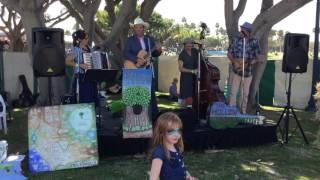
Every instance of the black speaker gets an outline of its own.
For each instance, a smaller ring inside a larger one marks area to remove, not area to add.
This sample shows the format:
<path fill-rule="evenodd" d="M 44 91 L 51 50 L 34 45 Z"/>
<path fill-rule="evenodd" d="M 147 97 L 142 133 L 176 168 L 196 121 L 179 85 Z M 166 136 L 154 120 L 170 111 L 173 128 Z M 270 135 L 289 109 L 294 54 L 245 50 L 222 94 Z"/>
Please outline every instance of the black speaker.
<path fill-rule="evenodd" d="M 303 73 L 307 71 L 308 58 L 309 42 L 309 35 L 306 34 L 288 33 L 285 35 L 284 46 L 284 50 L 282 66 L 282 71 L 286 73 Z"/>
<path fill-rule="evenodd" d="M 64 31 L 59 28 L 32 28 L 32 45 L 33 65 L 34 73 L 36 77 L 43 77 L 60 76 L 65 74 L 65 54 L 64 35 Z"/>

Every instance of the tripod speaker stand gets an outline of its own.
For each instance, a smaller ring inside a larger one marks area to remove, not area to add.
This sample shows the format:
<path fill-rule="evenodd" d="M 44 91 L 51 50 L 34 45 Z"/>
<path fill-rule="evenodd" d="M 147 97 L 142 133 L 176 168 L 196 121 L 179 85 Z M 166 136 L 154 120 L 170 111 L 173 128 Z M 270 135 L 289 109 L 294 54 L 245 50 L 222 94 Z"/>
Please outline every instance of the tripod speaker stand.
<path fill-rule="evenodd" d="M 292 113 L 293 117 L 294 118 L 299 129 L 303 137 L 306 144 L 310 144 L 309 143 L 300 124 L 299 120 L 298 120 L 293 108 L 291 105 L 291 100 L 290 102 L 291 94 L 291 89 L 292 73 L 290 73 L 289 78 L 289 84 L 287 94 L 287 104 L 282 113 L 277 123 L 277 127 L 279 127 L 279 131 L 280 129 L 282 143 L 288 143 L 289 139 L 288 140 L 289 123 L 290 117 L 290 113 Z M 284 125 L 281 130 L 280 122 L 283 121 Z"/>

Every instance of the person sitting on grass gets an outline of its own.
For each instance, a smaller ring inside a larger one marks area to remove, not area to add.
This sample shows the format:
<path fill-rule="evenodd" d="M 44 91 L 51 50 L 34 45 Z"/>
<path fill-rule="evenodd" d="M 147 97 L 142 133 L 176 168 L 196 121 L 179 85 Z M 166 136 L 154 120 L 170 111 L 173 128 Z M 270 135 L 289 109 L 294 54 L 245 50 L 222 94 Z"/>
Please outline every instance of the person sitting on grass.
<path fill-rule="evenodd" d="M 169 89 L 169 95 L 170 93 L 169 99 L 175 101 L 177 101 L 179 96 L 177 90 L 177 85 L 178 79 L 176 78 L 174 78 L 172 83 Z"/>

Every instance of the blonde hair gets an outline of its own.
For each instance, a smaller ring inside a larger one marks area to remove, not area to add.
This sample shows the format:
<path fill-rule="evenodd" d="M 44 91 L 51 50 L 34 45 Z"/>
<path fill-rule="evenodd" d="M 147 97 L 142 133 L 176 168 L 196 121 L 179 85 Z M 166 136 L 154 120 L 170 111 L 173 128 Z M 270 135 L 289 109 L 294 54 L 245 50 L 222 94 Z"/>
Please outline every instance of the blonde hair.
<path fill-rule="evenodd" d="M 173 82 L 177 83 L 178 82 L 178 78 L 173 78 Z"/>
<path fill-rule="evenodd" d="M 318 82 L 315 87 L 316 87 L 316 94 L 315 92 L 314 97 L 317 101 L 317 105 L 318 109 L 316 112 L 315 116 L 315 120 L 319 120 L 320 118 L 320 101 L 319 103 L 320 99 L 320 82 Z M 316 140 L 312 143 L 317 147 L 320 148 L 320 129 L 319 129 L 316 136 Z"/>
<path fill-rule="evenodd" d="M 318 82 L 315 87 L 316 89 L 316 93 L 314 95 L 315 100 L 317 100 L 317 105 L 316 103 L 318 110 L 316 112 L 315 116 L 315 120 L 319 120 L 320 118 L 320 82 Z M 320 135 L 320 131 L 319 129 L 319 133 Z"/>
<path fill-rule="evenodd" d="M 156 148 L 156 146 L 161 145 L 164 149 L 167 158 L 170 159 L 170 155 L 169 151 L 164 145 L 164 138 L 168 129 L 172 126 L 174 125 L 178 125 L 178 127 L 182 129 L 182 122 L 180 118 L 175 113 L 171 112 L 167 112 L 162 114 L 158 117 L 156 125 L 153 132 L 152 145 L 152 149 Z M 180 153 L 183 152 L 184 148 L 182 137 L 181 137 L 175 145 L 176 148 Z"/>
<path fill-rule="evenodd" d="M 316 85 L 316 93 L 314 94 L 314 98 L 318 100 L 320 100 L 320 83 L 319 81 Z"/>

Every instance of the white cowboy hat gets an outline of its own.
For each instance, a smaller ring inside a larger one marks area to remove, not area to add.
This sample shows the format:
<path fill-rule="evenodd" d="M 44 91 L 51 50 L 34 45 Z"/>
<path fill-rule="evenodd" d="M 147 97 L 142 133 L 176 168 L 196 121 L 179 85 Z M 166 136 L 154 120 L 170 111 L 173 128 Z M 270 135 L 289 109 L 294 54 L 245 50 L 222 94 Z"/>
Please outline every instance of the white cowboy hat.
<path fill-rule="evenodd" d="M 146 30 L 147 29 L 149 28 L 149 23 L 143 21 L 141 18 L 137 17 L 136 19 L 135 17 L 134 23 L 129 23 L 130 27 L 133 28 L 134 26 L 139 24 L 144 26 Z"/>

